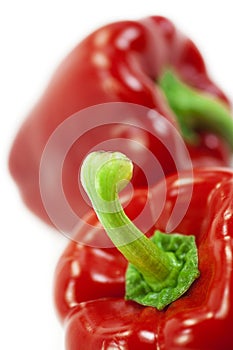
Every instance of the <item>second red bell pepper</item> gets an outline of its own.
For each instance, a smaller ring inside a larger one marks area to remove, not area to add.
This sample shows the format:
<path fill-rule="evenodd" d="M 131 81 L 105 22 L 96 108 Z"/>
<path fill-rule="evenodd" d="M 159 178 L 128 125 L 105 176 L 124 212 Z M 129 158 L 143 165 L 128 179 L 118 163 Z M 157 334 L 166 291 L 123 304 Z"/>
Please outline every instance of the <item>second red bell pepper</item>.
<path fill-rule="evenodd" d="M 43 205 L 40 192 L 39 179 L 40 162 L 46 144 L 55 130 L 74 113 L 94 105 L 112 102 L 126 102 L 148 107 L 157 111 L 181 131 L 195 166 L 206 165 L 228 165 L 231 151 L 233 147 L 232 135 L 233 127 L 229 103 L 223 92 L 211 81 L 202 57 L 194 43 L 177 29 L 169 19 L 158 16 L 136 21 L 125 21 L 109 24 L 92 33 L 73 50 L 58 68 L 45 92 L 21 128 L 14 142 L 10 157 L 10 170 L 19 187 L 24 200 L 30 209 L 43 219 L 51 223 L 51 220 Z M 147 152 L 142 152 L 143 165 L 150 165 L 149 153 L 154 155 L 166 175 L 177 170 L 174 158 L 160 141 L 152 135 L 160 125 L 149 117 L 141 118 L 135 115 L 130 126 L 125 126 L 121 123 L 109 124 L 107 119 L 105 125 L 90 130 L 72 145 L 63 164 L 62 179 L 64 192 L 72 210 L 81 217 L 89 208 L 83 199 L 77 184 L 77 173 L 84 156 L 95 147 L 102 147 L 103 142 L 114 139 L 126 140 L 123 153 L 128 154 L 133 145 L 126 141 L 132 140 L 143 146 Z M 53 179 L 54 165 L 50 162 L 47 171 L 48 186 L 51 194 L 56 192 Z M 139 169 L 135 168 L 133 183 L 138 186 L 146 185 L 146 178 Z M 59 156 L 63 143 L 62 139 L 53 151 L 54 160 Z M 90 122 L 81 118 L 77 123 L 77 127 L 90 126 Z M 158 177 L 153 170 L 150 175 L 156 183 Z M 180 155 L 180 163 L 183 168 L 187 165 Z M 140 122 L 141 128 L 133 127 L 135 121 Z M 59 206 L 58 201 L 54 200 L 54 206 Z M 148 127 L 143 131 L 143 125 Z"/>
<path fill-rule="evenodd" d="M 233 343 L 233 338 L 231 330 L 231 322 L 233 314 L 233 174 L 230 170 L 213 168 L 196 170 L 192 179 L 190 171 L 169 177 L 163 182 L 159 183 L 153 190 L 156 196 L 156 203 L 151 203 L 151 209 L 163 202 L 164 185 L 167 190 L 165 205 L 161 209 L 161 213 L 148 234 L 150 236 L 154 228 L 165 231 L 172 215 L 179 193 L 182 193 L 182 200 L 186 201 L 192 189 L 189 206 L 182 219 L 175 227 L 175 231 L 185 235 L 194 234 L 198 250 L 198 267 L 201 274 L 184 295 L 177 299 L 160 311 L 151 306 L 144 306 L 132 301 L 124 301 L 123 280 L 127 262 L 121 259 L 114 249 L 95 247 L 100 245 L 102 240 L 103 246 L 108 245 L 102 230 L 95 230 L 97 222 L 93 215 L 89 220 L 94 231 L 90 232 L 90 227 L 84 225 L 82 230 L 87 232 L 77 232 L 77 239 L 85 237 L 90 246 L 72 242 L 59 262 L 55 280 L 56 302 L 59 314 L 65 323 L 66 331 L 66 349 L 71 350 L 77 350 L 85 345 L 86 349 L 98 349 L 114 347 L 125 349 L 152 349 L 159 348 L 167 350 L 176 349 L 218 350 L 222 348 L 230 350 Z M 136 193 L 134 205 L 136 217 L 143 206 L 142 202 L 147 200 L 147 191 L 140 190 Z M 114 210 L 107 214 L 105 205 L 98 209 L 99 201 L 95 207 L 98 213 L 104 213 L 104 226 L 109 230 L 113 227 L 109 219 L 115 215 Z M 111 235 L 118 235 L 118 231 L 123 232 L 119 221 L 119 227 L 114 229 Z M 106 201 L 108 199 L 100 187 L 97 193 Z M 140 259 L 140 250 L 135 263 Z M 97 173 L 101 180 L 102 174 Z M 131 244 L 131 239 L 126 245 Z M 88 293 L 85 297 L 85 289 Z"/>

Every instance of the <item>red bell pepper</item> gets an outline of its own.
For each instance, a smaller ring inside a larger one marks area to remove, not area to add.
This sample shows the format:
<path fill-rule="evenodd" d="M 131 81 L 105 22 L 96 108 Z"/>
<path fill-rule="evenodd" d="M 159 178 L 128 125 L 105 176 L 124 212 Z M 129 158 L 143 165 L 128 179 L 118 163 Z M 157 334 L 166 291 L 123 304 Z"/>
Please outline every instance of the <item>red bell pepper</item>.
<path fill-rule="evenodd" d="M 21 191 L 24 200 L 30 209 L 47 222 L 51 222 L 42 203 L 39 184 L 39 171 L 42 154 L 46 144 L 57 127 L 75 113 L 90 106 L 110 102 L 126 102 L 144 106 L 156 110 L 182 132 L 192 159 L 194 166 L 205 165 L 229 165 L 230 150 L 233 146 L 232 135 L 233 127 L 229 102 L 221 90 L 210 80 L 202 57 L 194 43 L 179 31 L 168 19 L 158 16 L 144 19 L 140 21 L 123 21 L 104 26 L 87 37 L 70 53 L 55 73 L 47 89 L 21 128 L 14 142 L 10 157 L 10 170 Z M 157 128 L 152 119 L 147 116 L 143 119 L 135 115 L 131 127 L 120 124 L 108 124 L 108 120 L 97 128 L 90 128 L 90 121 L 81 118 L 77 123 L 82 127 L 89 125 L 89 131 L 73 144 L 68 153 L 62 170 L 63 188 L 67 199 L 74 212 L 81 217 L 89 208 L 83 199 L 77 184 L 77 172 L 84 157 L 94 147 L 102 146 L 103 141 L 114 139 L 134 140 L 141 144 L 155 156 L 166 175 L 175 171 L 174 157 L 158 139 L 152 135 Z M 135 168 L 133 183 L 137 185 L 146 185 L 146 180 L 141 171 Z M 51 194 L 56 191 L 53 181 L 53 163 L 47 169 Z M 150 165 L 149 152 L 142 152 L 141 159 Z M 62 140 L 54 150 L 54 159 L 61 153 Z M 125 142 L 124 151 L 128 156 L 132 144 Z M 180 155 L 181 165 L 184 169 L 187 165 Z M 154 183 L 158 179 L 153 169 Z M 142 128 L 132 127 L 139 122 Z M 143 131 L 143 125 L 148 127 Z"/>
<path fill-rule="evenodd" d="M 66 346 L 67 350 L 88 349 L 106 349 L 110 348 L 133 349 L 179 349 L 218 350 L 222 348 L 228 350 L 232 349 L 233 339 L 231 324 L 233 312 L 233 172 L 224 168 L 196 169 L 193 176 L 188 172 L 168 177 L 165 182 L 161 182 L 152 189 L 157 202 L 150 203 L 152 212 L 163 200 L 164 187 L 167 191 L 165 203 L 158 218 L 147 234 L 151 236 L 152 230 L 157 229 L 165 231 L 174 209 L 180 192 L 182 196 L 181 202 L 190 197 L 190 205 L 175 230 L 185 236 L 195 235 L 198 252 L 198 266 L 200 275 L 184 294 L 160 311 L 152 306 L 144 306 L 134 301 L 124 300 L 124 290 L 123 281 L 127 264 L 115 248 L 100 248 L 108 245 L 102 228 L 97 229 L 97 220 L 93 213 L 89 216 L 88 223 L 92 225 L 92 230 L 86 224 L 77 233 L 77 240 L 86 238 L 87 247 L 80 243 L 71 242 L 59 262 L 55 278 L 55 299 L 58 312 L 66 327 Z M 94 199 L 93 204 L 106 229 L 115 228 L 110 235 L 113 239 L 123 232 L 119 221 L 115 226 L 114 217 L 118 212 L 113 211 L 106 213 L 106 206 L 99 207 L 100 201 Z M 98 178 L 96 190 L 98 195 L 108 203 L 112 193 L 116 192 L 113 181 L 113 191 L 109 191 L 111 187 L 111 179 L 120 180 L 115 168 L 109 179 L 96 172 Z M 128 214 L 137 217 L 147 199 L 147 190 L 137 190 Z M 125 177 L 124 169 L 118 167 L 118 173 Z M 137 251 L 136 264 L 140 259 L 140 251 Z M 93 188 L 89 187 L 87 191 L 91 193 Z M 107 181 L 107 191 L 103 190 Z M 130 245 L 134 241 L 130 240 L 126 245 Z M 114 205 L 119 209 L 117 200 Z M 130 231 L 131 223 L 127 222 Z M 123 249 L 121 244 L 117 249 Z M 175 234 L 166 234 L 171 237 Z M 147 216 L 145 220 L 152 219 Z"/>

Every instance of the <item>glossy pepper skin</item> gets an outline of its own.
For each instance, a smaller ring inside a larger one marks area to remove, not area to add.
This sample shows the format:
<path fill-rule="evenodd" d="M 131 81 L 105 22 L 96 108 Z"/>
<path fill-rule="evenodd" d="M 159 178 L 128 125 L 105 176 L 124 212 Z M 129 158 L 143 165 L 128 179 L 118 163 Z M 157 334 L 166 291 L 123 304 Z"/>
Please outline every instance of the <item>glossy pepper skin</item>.
<path fill-rule="evenodd" d="M 165 70 L 172 68 L 187 85 L 222 101 L 229 108 L 229 103 L 223 92 L 213 83 L 209 77 L 202 57 L 193 42 L 179 31 L 168 19 L 158 16 L 144 19 L 140 21 L 123 21 L 104 26 L 84 39 L 68 56 L 57 69 L 49 85 L 21 128 L 15 140 L 11 151 L 9 164 L 11 173 L 18 185 L 25 202 L 30 209 L 44 220 L 51 223 L 42 203 L 39 186 L 39 168 L 42 154 L 45 146 L 51 135 L 62 122 L 78 111 L 93 105 L 110 102 L 129 102 L 155 109 L 179 129 L 173 113 L 157 82 Z M 91 130 L 73 145 L 67 155 L 63 168 L 63 187 L 67 200 L 74 211 L 81 217 L 89 208 L 83 199 L 77 186 L 77 172 L 84 157 L 92 148 L 104 141 L 116 138 L 121 138 L 139 141 L 155 155 L 165 174 L 173 173 L 176 169 L 173 158 L 162 144 L 148 132 L 132 127 L 123 127 L 106 125 L 95 129 Z M 199 145 L 187 145 L 194 165 L 228 165 L 230 150 L 220 138 L 208 132 L 200 132 Z M 135 170 L 133 182 L 136 186 L 146 185 L 146 180 L 139 168 Z M 155 126 L 150 118 L 140 121 L 153 132 Z M 145 162 L 149 162 L 144 153 L 140 156 Z M 124 152 L 129 152 L 126 144 Z M 53 182 L 51 181 L 51 193 L 53 190 Z M 59 151 L 59 146 L 54 155 Z M 155 182 L 158 180 L 155 175 Z M 48 172 L 52 171 L 52 166 Z"/>
<path fill-rule="evenodd" d="M 231 326 L 233 313 L 233 173 L 226 169 L 219 169 L 212 168 L 195 170 L 193 178 L 193 183 L 189 172 L 168 177 L 165 182 L 157 184 L 154 189 L 157 197 L 156 203 L 151 203 L 151 208 L 158 205 L 165 185 L 167 189 L 165 204 L 157 221 L 148 234 L 155 228 L 165 231 L 179 192 L 186 199 L 192 185 L 193 190 L 188 210 L 174 231 L 186 234 L 195 234 L 198 249 L 200 276 L 185 295 L 171 304 L 162 311 L 158 311 L 152 307 L 144 307 L 130 301 L 125 301 L 123 284 L 124 262 L 115 255 L 116 260 L 113 266 L 114 247 L 109 250 L 111 264 L 107 265 L 104 255 L 108 253 L 108 248 L 90 248 L 99 251 L 99 265 L 89 252 L 90 247 L 81 246 L 84 252 L 81 259 L 79 253 L 80 243 L 70 243 L 58 264 L 55 279 L 55 299 L 58 312 L 66 327 L 66 349 L 71 350 L 82 349 L 85 343 L 85 349 L 109 349 L 114 347 L 124 349 L 153 349 L 157 348 L 168 350 L 179 349 L 218 350 L 222 348 L 228 350 L 232 349 L 233 339 Z M 135 193 L 135 205 L 128 214 L 133 216 L 134 210 L 138 216 L 137 199 L 140 195 L 145 201 L 147 194 L 142 190 Z M 76 277 L 72 273 L 72 264 L 78 264 Z M 91 213 L 89 219 L 93 226 L 96 221 Z M 101 279 L 96 283 L 95 278 L 98 274 L 100 268 Z M 94 233 L 92 237 L 94 244 L 96 238 Z M 106 290 L 101 284 L 106 282 Z M 89 294 L 95 284 L 95 290 Z M 114 293 L 110 290 L 114 284 Z M 117 275 L 114 282 L 113 273 Z M 84 292 L 86 288 L 88 301 Z M 86 273 L 87 280 L 85 285 L 85 277 Z M 85 235 L 82 231 L 81 237 Z"/>

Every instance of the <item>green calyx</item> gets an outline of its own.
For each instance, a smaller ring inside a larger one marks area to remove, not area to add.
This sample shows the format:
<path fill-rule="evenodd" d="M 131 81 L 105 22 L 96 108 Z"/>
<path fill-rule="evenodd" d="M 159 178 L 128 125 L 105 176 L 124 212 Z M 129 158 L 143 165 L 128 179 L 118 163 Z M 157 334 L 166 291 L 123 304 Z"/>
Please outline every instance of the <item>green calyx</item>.
<path fill-rule="evenodd" d="M 171 108 L 175 114 L 184 138 L 189 144 L 197 144 L 199 136 L 198 131 L 210 131 L 223 138 L 232 151 L 233 149 L 233 120 L 232 115 L 228 107 L 220 100 L 208 94 L 190 87 L 180 80 L 176 74 L 172 70 L 167 70 L 160 79 L 158 83 L 168 101 Z"/>
<path fill-rule="evenodd" d="M 153 306 L 160 310 L 184 294 L 199 275 L 198 266 L 198 255 L 194 237 L 177 234 L 168 234 L 157 232 L 152 239 L 148 239 L 130 220 L 126 215 L 119 201 L 118 192 L 124 188 L 131 179 L 133 170 L 132 162 L 124 155 L 118 152 L 93 152 L 87 156 L 83 163 L 81 170 L 81 182 L 90 199 L 100 221 L 114 244 L 125 257 L 129 263 L 126 275 L 126 299 L 133 300 L 143 305 Z"/>
<path fill-rule="evenodd" d="M 162 283 L 151 284 L 146 282 L 138 270 L 131 264 L 129 264 L 126 274 L 126 299 L 133 300 L 141 304 L 147 306 L 155 306 L 158 310 L 162 310 L 166 306 L 177 299 L 186 292 L 195 279 L 199 276 L 198 265 L 198 257 L 194 236 L 186 236 L 178 234 L 166 234 L 159 231 L 156 231 L 154 235 L 151 239 L 153 243 L 159 247 L 164 252 L 171 255 L 173 258 L 174 263 L 177 267 L 175 274 L 170 276 L 170 284 L 166 280 Z"/>

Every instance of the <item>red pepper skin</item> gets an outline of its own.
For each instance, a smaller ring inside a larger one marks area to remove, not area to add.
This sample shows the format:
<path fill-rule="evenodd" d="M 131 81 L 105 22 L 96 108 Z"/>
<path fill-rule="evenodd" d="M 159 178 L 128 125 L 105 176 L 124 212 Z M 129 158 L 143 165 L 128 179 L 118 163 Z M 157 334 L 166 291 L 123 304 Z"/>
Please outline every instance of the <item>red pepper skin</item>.
<path fill-rule="evenodd" d="M 208 205 L 209 209 L 200 226 L 200 233 L 197 237 L 199 256 L 199 266 L 201 273 L 200 277 L 190 289 L 185 297 L 178 300 L 173 304 L 171 304 L 160 325 L 161 337 L 164 349 L 205 349 L 207 350 L 224 348 L 225 349 L 232 349 L 233 339 L 232 328 L 231 324 L 233 315 L 233 200 L 233 173 L 231 178 L 220 180 L 208 197 Z"/>
<path fill-rule="evenodd" d="M 200 133 L 200 141 L 198 145 L 194 146 L 190 145 L 186 145 L 190 155 L 192 162 L 194 168 L 208 166 L 218 166 L 222 167 L 230 164 L 229 157 L 229 151 L 225 144 L 219 139 L 216 135 L 208 133 Z"/>
<path fill-rule="evenodd" d="M 114 248 L 103 249 L 90 247 L 86 247 L 77 243 L 73 243 L 67 249 L 60 260 L 56 270 L 55 291 L 55 302 L 59 317 L 62 322 L 72 308 L 81 302 L 103 297 L 106 295 L 110 295 L 113 297 L 120 297 L 124 295 L 125 285 L 124 275 L 127 267 L 127 263 L 124 257 Z"/>
<path fill-rule="evenodd" d="M 233 342 L 233 334 L 231 330 L 233 310 L 233 173 L 228 169 L 195 169 L 193 180 L 193 191 L 189 207 L 183 218 L 174 231 L 182 233 L 195 235 L 198 248 L 200 276 L 185 295 L 170 305 L 163 311 L 158 312 L 153 308 L 140 306 L 135 303 L 128 303 L 123 300 L 123 294 L 118 298 L 111 299 L 113 295 L 107 290 L 99 300 L 98 289 L 96 300 L 92 297 L 90 301 L 79 304 L 75 302 L 76 306 L 68 305 L 65 322 L 66 330 L 66 350 L 76 350 L 85 345 L 85 349 L 107 349 L 114 345 L 126 349 L 145 349 L 160 348 L 165 350 L 178 349 L 218 350 L 222 347 L 227 350 L 231 349 Z M 167 189 L 166 204 L 154 226 L 163 231 L 166 227 L 176 202 L 178 193 L 182 193 L 185 199 L 190 190 L 191 178 L 188 172 L 168 177 L 165 184 Z M 154 187 L 156 195 L 156 206 L 160 201 L 164 186 L 162 182 Z M 70 243 L 70 255 L 72 260 L 72 250 L 76 249 L 74 243 Z M 62 281 L 62 274 L 55 276 Z M 122 285 L 118 290 L 120 295 L 122 291 Z M 103 320 L 110 318 L 108 323 Z"/>
<path fill-rule="evenodd" d="M 41 157 L 45 146 L 53 131 L 65 120 L 73 114 L 87 107 L 106 102 L 129 102 L 155 109 L 175 125 L 174 116 L 156 82 L 166 68 L 172 67 L 187 84 L 219 98 L 229 105 L 224 93 L 209 79 L 202 56 L 192 41 L 178 31 L 170 21 L 162 17 L 151 17 L 138 22 L 134 21 L 117 22 L 101 28 L 82 41 L 68 56 L 56 71 L 47 89 L 21 128 L 15 140 L 11 151 L 9 164 L 11 173 L 20 188 L 24 201 L 31 210 L 44 220 L 51 223 L 42 203 L 39 186 L 39 169 Z M 176 169 L 173 158 L 162 144 L 146 132 L 133 128 L 115 128 L 111 126 L 102 126 L 97 130 L 92 130 L 75 143 L 68 154 L 63 166 L 63 187 L 68 201 L 73 210 L 81 217 L 89 208 L 84 201 L 77 186 L 77 171 L 83 159 L 92 148 L 105 140 L 109 140 L 113 138 L 122 138 L 141 141 L 146 148 L 152 152 L 158 160 L 165 174 L 173 173 Z M 224 142 L 214 135 L 209 143 L 208 133 L 201 136 L 201 145 L 197 147 L 192 146 L 188 147 L 195 166 L 206 164 L 219 165 L 228 165 L 230 153 Z M 141 172 L 136 169 L 133 181 L 135 185 L 146 185 L 146 181 Z M 148 119 L 142 122 L 153 132 L 154 128 L 152 121 Z M 141 157 L 147 161 L 146 154 Z M 124 152 L 127 153 L 127 145 Z M 51 192 L 53 186 L 51 182 Z"/>
<path fill-rule="evenodd" d="M 125 301 L 126 300 L 115 298 L 117 299 L 103 299 L 78 305 L 71 315 L 67 325 L 66 334 L 66 349 L 71 350 L 77 350 L 82 349 L 85 344 L 85 350 L 98 349 L 130 349 L 137 349 L 154 350 L 158 344 L 156 337 L 156 329 L 157 325 L 156 320 L 159 319 L 159 312 L 155 309 L 151 307 L 144 308 L 134 303 Z M 86 327 L 89 328 L 90 334 L 87 333 Z"/>

